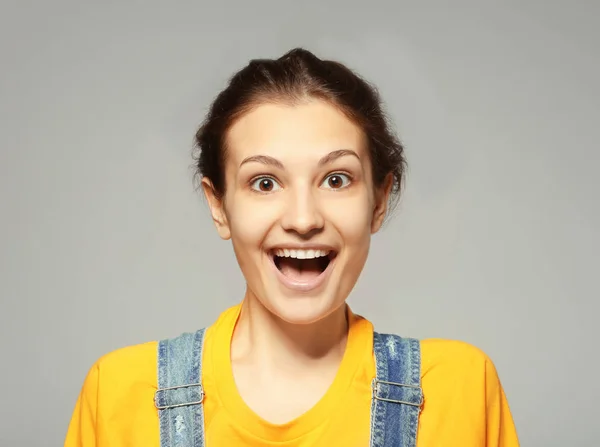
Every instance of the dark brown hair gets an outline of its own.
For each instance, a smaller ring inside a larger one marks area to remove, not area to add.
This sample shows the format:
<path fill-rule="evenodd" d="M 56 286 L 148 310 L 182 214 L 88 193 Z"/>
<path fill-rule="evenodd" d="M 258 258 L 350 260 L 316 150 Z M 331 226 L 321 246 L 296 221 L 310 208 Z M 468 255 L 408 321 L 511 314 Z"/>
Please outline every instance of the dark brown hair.
<path fill-rule="evenodd" d="M 323 100 L 336 107 L 363 130 L 367 138 L 371 160 L 373 181 L 376 186 L 382 186 L 387 175 L 391 173 L 393 178 L 391 200 L 397 199 L 401 190 L 405 169 L 404 148 L 388 125 L 377 89 L 340 62 L 320 59 L 312 53 L 302 48 L 295 48 L 277 59 L 261 59 L 253 60 L 231 78 L 228 85 L 214 100 L 204 121 L 196 134 L 197 154 L 195 158 L 198 176 L 210 178 L 217 196 L 223 197 L 225 190 L 226 133 L 236 119 L 258 105 L 269 102 L 274 103 L 297 104 L 313 98 Z"/>

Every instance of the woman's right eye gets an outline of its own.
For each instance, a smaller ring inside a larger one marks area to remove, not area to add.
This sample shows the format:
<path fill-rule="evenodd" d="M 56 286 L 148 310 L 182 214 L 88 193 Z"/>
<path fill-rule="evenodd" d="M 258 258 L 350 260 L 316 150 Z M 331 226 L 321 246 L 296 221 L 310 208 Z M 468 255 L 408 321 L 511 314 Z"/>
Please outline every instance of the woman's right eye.
<path fill-rule="evenodd" d="M 281 188 L 279 184 L 273 178 L 269 177 L 258 177 L 253 180 L 250 185 L 253 190 L 264 193 L 273 192 Z"/>

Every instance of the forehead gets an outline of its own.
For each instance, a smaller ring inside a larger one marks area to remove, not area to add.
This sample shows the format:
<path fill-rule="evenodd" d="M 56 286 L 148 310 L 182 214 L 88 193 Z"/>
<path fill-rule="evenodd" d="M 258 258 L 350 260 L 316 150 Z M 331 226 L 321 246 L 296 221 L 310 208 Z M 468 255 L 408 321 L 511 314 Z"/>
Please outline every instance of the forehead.
<path fill-rule="evenodd" d="M 363 158 L 365 149 L 365 136 L 361 129 L 336 108 L 322 101 L 313 101 L 296 105 L 274 104 L 269 103 L 260 105 L 238 119 L 230 129 L 227 136 L 228 158 L 238 162 L 249 156 L 256 155 L 267 155 L 282 159 L 313 158 L 318 159 L 333 150 L 344 149 L 355 150 Z"/>

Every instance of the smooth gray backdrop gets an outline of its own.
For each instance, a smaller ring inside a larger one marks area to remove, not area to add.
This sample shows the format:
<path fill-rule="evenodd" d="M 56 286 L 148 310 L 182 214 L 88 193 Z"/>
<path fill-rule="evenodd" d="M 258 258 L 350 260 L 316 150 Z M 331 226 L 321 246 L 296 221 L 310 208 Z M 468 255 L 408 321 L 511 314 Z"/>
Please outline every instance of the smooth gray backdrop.
<path fill-rule="evenodd" d="M 3 0 L 0 7 L 0 258 L 1 446 L 60 446 L 86 371 L 99 356 L 123 346 L 174 335 L 210 324 L 224 308 L 239 301 L 245 288 L 229 243 L 219 241 L 201 197 L 194 190 L 190 168 L 192 137 L 208 105 L 229 76 L 253 57 L 275 57 L 297 45 L 345 62 L 378 85 L 405 144 L 410 167 L 403 202 L 383 233 L 375 237 L 370 261 L 350 300 L 354 309 L 373 320 L 379 330 L 419 337 L 441 337 L 465 340 L 485 350 L 496 363 L 524 446 L 591 446 L 599 444 L 598 324 L 600 224 L 598 132 L 600 125 L 599 2 L 573 1 L 322 1 L 148 1 Z"/>

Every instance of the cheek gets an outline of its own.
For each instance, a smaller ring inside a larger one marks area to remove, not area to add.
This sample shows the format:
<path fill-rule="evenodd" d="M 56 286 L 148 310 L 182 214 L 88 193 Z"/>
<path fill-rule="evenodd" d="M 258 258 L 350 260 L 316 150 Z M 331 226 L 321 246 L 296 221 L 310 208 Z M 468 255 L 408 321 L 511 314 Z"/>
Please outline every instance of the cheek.
<path fill-rule="evenodd" d="M 333 224 L 344 240 L 344 243 L 351 246 L 355 245 L 359 245 L 370 240 L 370 230 L 372 219 L 372 205 L 368 199 L 368 195 L 365 194 L 348 200 L 333 200 L 325 207 L 327 219 Z"/>
<path fill-rule="evenodd" d="M 279 210 L 276 201 L 262 201 L 250 200 L 244 197 L 232 197 L 228 203 L 226 210 L 234 248 L 243 246 L 247 248 L 251 246 L 257 249 L 261 246 L 266 236 L 277 220 Z"/>

